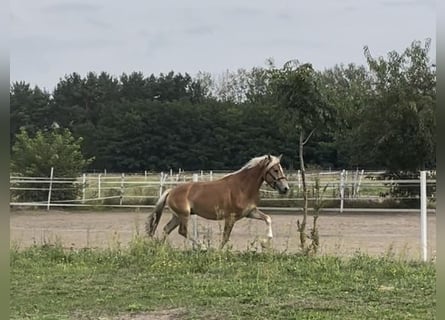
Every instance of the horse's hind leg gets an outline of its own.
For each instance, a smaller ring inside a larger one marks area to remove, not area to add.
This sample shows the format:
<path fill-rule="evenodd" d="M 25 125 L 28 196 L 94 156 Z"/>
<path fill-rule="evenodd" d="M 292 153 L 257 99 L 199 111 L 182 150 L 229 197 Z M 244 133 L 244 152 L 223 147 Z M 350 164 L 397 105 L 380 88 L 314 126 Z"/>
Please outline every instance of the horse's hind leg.
<path fill-rule="evenodd" d="M 190 215 L 187 215 L 179 217 L 179 228 L 178 233 L 187 239 L 192 243 L 194 249 L 195 247 L 199 248 L 202 246 L 199 240 L 200 239 L 195 239 L 194 237 L 189 235 L 188 230 L 188 223 Z"/>
<path fill-rule="evenodd" d="M 163 239 L 165 242 L 165 240 L 170 233 L 180 224 L 180 220 L 176 214 L 174 212 L 171 219 L 166 225 L 165 225 L 163 230 L 164 232 Z"/>
<path fill-rule="evenodd" d="M 188 228 L 187 223 L 188 225 L 188 219 L 181 219 L 180 223 L 179 224 L 179 228 L 178 233 L 183 236 L 183 237 L 188 238 Z"/>

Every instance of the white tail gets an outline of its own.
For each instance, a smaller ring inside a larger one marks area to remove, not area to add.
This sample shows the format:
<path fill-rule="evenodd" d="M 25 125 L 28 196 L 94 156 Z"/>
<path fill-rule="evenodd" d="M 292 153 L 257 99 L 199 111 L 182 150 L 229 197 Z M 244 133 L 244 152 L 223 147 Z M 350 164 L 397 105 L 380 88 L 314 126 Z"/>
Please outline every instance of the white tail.
<path fill-rule="evenodd" d="M 159 223 L 168 196 L 171 190 L 172 189 L 166 189 L 168 190 L 164 191 L 158 200 L 155 206 L 153 211 L 148 217 L 146 224 L 146 231 L 149 237 L 153 237 L 154 234 Z"/>

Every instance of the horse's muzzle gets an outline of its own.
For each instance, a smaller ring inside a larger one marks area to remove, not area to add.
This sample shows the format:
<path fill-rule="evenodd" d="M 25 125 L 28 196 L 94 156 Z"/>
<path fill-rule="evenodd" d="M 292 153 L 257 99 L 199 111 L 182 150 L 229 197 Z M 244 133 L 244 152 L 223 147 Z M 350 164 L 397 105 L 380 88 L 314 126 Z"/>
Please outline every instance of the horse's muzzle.
<path fill-rule="evenodd" d="M 275 184 L 275 189 L 277 189 L 280 195 L 281 194 L 285 194 L 289 191 L 289 187 L 287 183 L 287 182 L 278 181 L 280 182 L 276 183 Z"/>
<path fill-rule="evenodd" d="M 287 194 L 287 193 L 289 189 L 288 187 L 283 187 L 285 188 L 278 188 L 278 192 L 281 194 Z"/>

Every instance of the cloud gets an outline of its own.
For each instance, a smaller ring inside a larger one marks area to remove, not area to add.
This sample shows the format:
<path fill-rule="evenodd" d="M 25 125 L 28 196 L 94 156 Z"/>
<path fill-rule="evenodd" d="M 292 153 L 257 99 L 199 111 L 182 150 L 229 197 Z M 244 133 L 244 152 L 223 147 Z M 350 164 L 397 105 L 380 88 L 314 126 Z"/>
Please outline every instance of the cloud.
<path fill-rule="evenodd" d="M 96 18 L 88 17 L 85 20 L 87 23 L 95 27 L 97 27 L 103 29 L 108 29 L 113 26 L 112 25 L 111 23 L 105 22 Z"/>
<path fill-rule="evenodd" d="M 117 47 L 123 45 L 123 41 L 111 39 L 97 38 L 74 38 L 72 37 L 68 39 L 64 38 L 58 38 L 46 36 L 22 36 L 22 37 L 11 38 L 11 52 L 14 54 L 25 53 L 29 52 L 29 48 L 33 48 L 33 55 L 40 55 L 53 54 L 56 52 L 61 52 L 81 50 L 88 50 L 97 49 L 101 50 L 104 48 Z"/>
<path fill-rule="evenodd" d="M 228 15 L 229 13 L 229 16 L 233 16 L 234 15 L 240 17 L 247 17 L 258 16 L 264 14 L 264 11 L 254 7 L 236 7 L 232 8 L 228 8 L 225 10 Z"/>
<path fill-rule="evenodd" d="M 355 12 L 361 9 L 358 8 L 360 7 L 358 7 L 354 5 L 345 5 L 343 8 L 344 11 L 349 12 Z"/>
<path fill-rule="evenodd" d="M 100 6 L 88 3 L 69 2 L 67 3 L 60 3 L 49 5 L 44 6 L 41 10 L 44 12 L 46 12 L 58 14 L 63 14 L 70 13 L 74 14 L 94 12 L 101 10 Z"/>
<path fill-rule="evenodd" d="M 164 48 L 170 45 L 169 38 L 165 35 L 161 33 L 157 34 L 155 34 L 147 37 L 145 41 L 146 41 L 146 54 L 149 56 L 153 56 L 154 54 L 159 52 Z"/>
<path fill-rule="evenodd" d="M 214 26 L 208 25 L 198 25 L 200 26 L 195 26 L 189 27 L 184 30 L 185 32 L 186 33 L 192 35 L 199 35 L 197 36 L 204 35 L 209 35 L 214 33 L 216 28 Z"/>
<path fill-rule="evenodd" d="M 380 1 L 380 4 L 384 6 L 402 7 L 417 6 L 425 6 L 433 8 L 437 7 L 436 6 L 436 4 L 434 0 L 384 0 Z"/>
<path fill-rule="evenodd" d="M 335 63 L 363 61 L 362 46 L 367 43 L 375 52 L 385 53 L 395 49 L 402 50 L 413 40 L 429 36 L 435 39 L 435 21 L 434 0 L 392 0 L 362 1 L 353 0 L 279 1 L 275 3 L 264 0 L 252 2 L 235 0 L 215 1 L 196 0 L 188 5 L 180 0 L 153 1 L 135 0 L 129 5 L 123 2 L 76 0 L 22 0 L 11 2 L 11 34 L 10 41 L 11 63 L 11 79 L 31 81 L 51 87 L 59 76 L 75 71 L 82 73 L 93 70 L 105 70 L 116 74 L 138 70 L 157 73 L 172 70 L 190 73 L 199 70 L 218 72 L 225 69 L 262 65 L 266 57 L 273 57 L 281 63 L 295 57 L 312 63 L 318 67 L 329 67 Z M 396 22 L 400 27 L 394 28 Z"/>

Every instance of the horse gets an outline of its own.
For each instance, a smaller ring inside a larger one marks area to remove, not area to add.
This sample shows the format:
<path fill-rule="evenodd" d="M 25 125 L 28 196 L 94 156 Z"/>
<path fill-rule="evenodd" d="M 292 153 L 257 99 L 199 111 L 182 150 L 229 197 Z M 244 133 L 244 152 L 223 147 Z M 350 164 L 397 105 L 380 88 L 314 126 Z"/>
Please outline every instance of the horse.
<path fill-rule="evenodd" d="M 268 230 L 267 236 L 269 241 L 273 238 L 271 218 L 258 209 L 260 189 L 264 181 L 270 186 L 281 194 L 285 194 L 289 189 L 289 184 L 280 163 L 282 156 L 265 155 L 253 158 L 237 171 L 228 174 L 217 180 L 202 182 L 192 182 L 178 185 L 163 192 L 146 222 L 146 231 L 149 237 L 153 237 L 160 220 L 163 210 L 166 204 L 172 213 L 172 218 L 165 226 L 163 230 L 163 242 L 175 228 L 179 226 L 178 233 L 189 240 L 187 228 L 190 215 L 197 215 L 210 220 L 224 220 L 224 230 L 220 248 L 222 249 L 228 241 L 235 222 L 243 218 L 249 218 L 262 220 L 267 224 Z M 191 239 L 194 243 L 198 239 Z"/>

